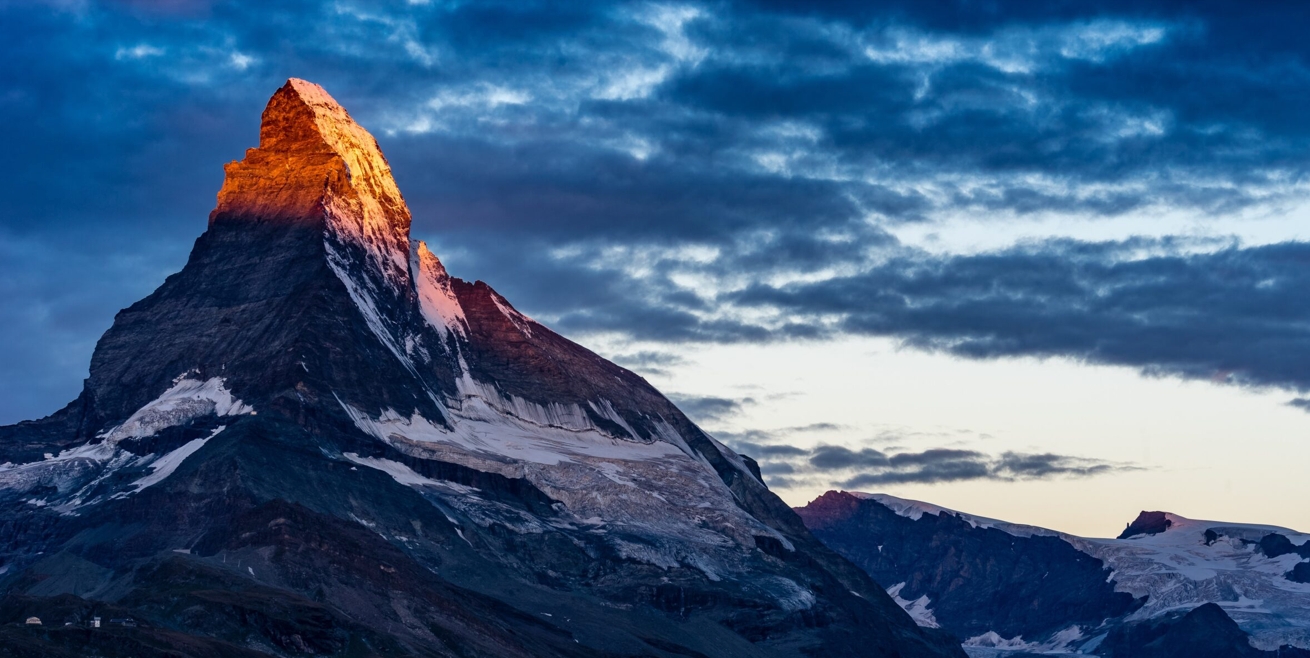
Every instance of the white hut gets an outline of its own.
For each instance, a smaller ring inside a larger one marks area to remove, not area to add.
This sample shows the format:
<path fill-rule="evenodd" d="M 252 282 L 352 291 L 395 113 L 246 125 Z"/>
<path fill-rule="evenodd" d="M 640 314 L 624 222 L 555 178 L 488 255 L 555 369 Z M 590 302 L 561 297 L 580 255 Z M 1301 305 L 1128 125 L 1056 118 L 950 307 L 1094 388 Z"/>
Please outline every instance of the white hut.
<path fill-rule="evenodd" d="M 42 624 L 41 620 L 37 617 L 33 616 L 26 619 L 26 625 L 31 626 L 38 626 Z"/>

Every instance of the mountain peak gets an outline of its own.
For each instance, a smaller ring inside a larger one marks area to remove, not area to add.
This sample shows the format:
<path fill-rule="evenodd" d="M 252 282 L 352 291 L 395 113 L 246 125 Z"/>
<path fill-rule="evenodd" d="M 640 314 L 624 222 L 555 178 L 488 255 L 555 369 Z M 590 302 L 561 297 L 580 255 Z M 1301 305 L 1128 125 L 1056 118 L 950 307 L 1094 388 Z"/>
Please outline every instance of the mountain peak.
<path fill-rule="evenodd" d="M 0 597 L 28 594 L 49 568 L 49 555 L 95 555 L 94 583 L 74 590 L 89 596 L 113 584 L 128 599 L 153 602 L 174 574 L 206 591 L 224 590 L 246 605 L 242 592 L 260 592 L 254 613 L 315 608 L 325 640 L 300 642 L 293 648 L 340 654 L 342 647 L 379 647 L 388 655 L 594 656 L 622 646 L 625 655 L 818 655 L 965 658 L 944 636 L 920 629 L 873 580 L 820 544 L 742 458 L 707 434 L 640 377 L 522 315 L 487 284 L 452 278 L 428 247 L 408 235 L 410 217 L 376 141 L 322 87 L 293 79 L 274 93 L 264 112 L 259 145 L 230 165 L 207 231 L 197 240 L 185 267 L 147 297 L 121 312 L 96 346 L 83 394 L 63 411 L 38 422 L 0 429 Z M 150 603 L 129 611 L 153 629 L 185 626 Z M 284 644 L 239 631 L 257 651 Z M 101 544 L 73 544 L 90 534 Z"/>
<path fill-rule="evenodd" d="M 1139 515 L 1134 521 L 1127 525 L 1125 529 L 1117 538 L 1126 539 L 1143 535 L 1155 535 L 1166 531 L 1174 524 L 1168 513 L 1161 511 L 1141 511 Z"/>
<path fill-rule="evenodd" d="M 374 244 L 394 242 L 406 251 L 411 216 L 375 138 L 351 118 L 347 111 L 320 85 L 293 77 L 273 94 L 262 115 L 259 147 L 248 149 L 243 160 L 225 165 L 225 181 L 218 195 L 218 204 L 210 216 L 210 224 L 228 221 L 274 221 L 318 225 L 326 220 L 340 231 Z"/>

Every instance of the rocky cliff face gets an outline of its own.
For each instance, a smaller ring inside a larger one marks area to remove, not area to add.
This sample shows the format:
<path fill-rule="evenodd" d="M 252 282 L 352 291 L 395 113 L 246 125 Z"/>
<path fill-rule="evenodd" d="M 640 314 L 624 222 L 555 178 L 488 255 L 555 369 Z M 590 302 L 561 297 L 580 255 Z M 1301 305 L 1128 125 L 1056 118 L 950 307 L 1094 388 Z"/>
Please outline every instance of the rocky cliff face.
<path fill-rule="evenodd" d="M 1071 627 L 1097 628 L 1107 619 L 1123 616 L 1141 605 L 1129 594 L 1115 591 L 1111 572 L 1102 561 L 1080 551 L 1058 536 L 1018 536 L 1000 529 L 978 525 L 963 517 L 947 513 L 907 515 L 876 499 L 831 491 L 798 510 L 813 534 L 861 567 L 878 582 L 894 590 L 901 601 L 921 601 L 922 616 L 968 639 L 993 633 L 1004 639 L 1022 637 L 1037 644 Z"/>
<path fill-rule="evenodd" d="M 99 612 L 136 615 L 142 624 L 97 635 L 75 625 L 14 639 L 30 654 L 232 655 L 659 656 L 960 656 L 945 633 L 919 628 L 868 576 L 818 542 L 740 457 L 700 430 L 648 383 L 519 313 L 488 285 L 452 278 L 428 247 L 409 238 L 409 213 L 374 139 L 317 85 L 293 79 L 275 94 L 264 114 L 259 146 L 230 166 L 207 232 L 198 239 L 187 266 L 148 297 L 121 312 L 97 346 L 83 394 L 54 416 L 0 430 L 0 611 L 35 609 L 76 624 Z"/>
<path fill-rule="evenodd" d="M 962 637 L 971 655 L 984 656 L 1058 652 L 1110 656 L 1302 656 L 1310 653 L 1310 589 L 1299 582 L 1297 571 L 1310 555 L 1310 536 L 1278 527 L 1192 520 L 1165 512 L 1144 512 L 1116 539 L 1089 539 L 977 516 L 881 494 L 829 492 L 797 510 L 815 536 L 865 570 L 922 624 L 944 627 Z"/>

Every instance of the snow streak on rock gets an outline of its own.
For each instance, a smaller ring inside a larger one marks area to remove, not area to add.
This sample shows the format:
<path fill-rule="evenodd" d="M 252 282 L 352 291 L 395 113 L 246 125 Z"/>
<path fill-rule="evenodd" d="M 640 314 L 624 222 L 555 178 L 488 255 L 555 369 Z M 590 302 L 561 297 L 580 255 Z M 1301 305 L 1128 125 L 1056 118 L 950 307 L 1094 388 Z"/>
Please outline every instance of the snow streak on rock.
<path fill-rule="evenodd" d="M 449 333 L 462 337 L 467 337 L 467 322 L 462 308 L 451 285 L 451 278 L 439 260 L 422 241 L 412 241 L 411 246 L 411 256 L 410 265 L 423 315 L 429 324 L 438 330 L 444 340 Z"/>
<path fill-rule="evenodd" d="M 146 404 L 120 425 L 101 435 L 111 444 L 126 438 L 141 438 L 151 436 L 166 428 L 182 425 L 193 419 L 212 414 L 219 416 L 232 416 L 254 413 L 253 408 L 234 398 L 226 388 L 222 378 L 215 377 L 202 381 L 184 375 L 177 378 L 173 386 L 156 399 Z"/>
<path fill-rule="evenodd" d="M 147 464 L 152 471 L 149 475 L 131 483 L 136 488 L 132 493 L 138 492 L 162 481 L 168 477 L 181 465 L 183 461 L 203 447 L 210 440 L 224 430 L 226 426 L 219 426 L 209 436 L 199 439 L 194 439 Z"/>

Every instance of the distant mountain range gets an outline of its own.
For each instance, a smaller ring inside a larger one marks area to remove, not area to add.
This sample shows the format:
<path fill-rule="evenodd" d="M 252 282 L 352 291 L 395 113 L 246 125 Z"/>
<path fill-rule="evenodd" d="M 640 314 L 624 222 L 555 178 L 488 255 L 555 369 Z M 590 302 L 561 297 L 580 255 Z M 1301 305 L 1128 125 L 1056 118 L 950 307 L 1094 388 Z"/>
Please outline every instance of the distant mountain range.
<path fill-rule="evenodd" d="M 922 626 L 947 629 L 961 638 L 971 656 L 1008 656 L 1062 654 L 1094 654 L 1115 658 L 1133 657 L 1186 658 L 1201 656 L 1310 657 L 1310 535 L 1272 526 L 1193 520 L 1163 512 L 1142 512 L 1117 539 L 1092 539 L 985 518 L 887 495 L 831 491 L 796 510 L 813 534 L 877 580 Z"/>

